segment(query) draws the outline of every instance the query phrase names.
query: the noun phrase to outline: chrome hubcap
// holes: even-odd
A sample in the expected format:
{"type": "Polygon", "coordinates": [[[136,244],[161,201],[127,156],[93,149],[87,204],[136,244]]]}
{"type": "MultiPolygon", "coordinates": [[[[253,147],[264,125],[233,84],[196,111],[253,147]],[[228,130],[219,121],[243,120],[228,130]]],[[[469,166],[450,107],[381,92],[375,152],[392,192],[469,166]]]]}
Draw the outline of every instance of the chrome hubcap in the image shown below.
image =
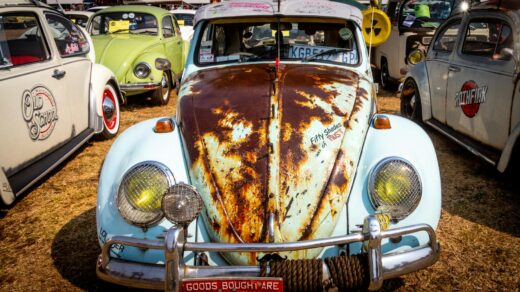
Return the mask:
{"type": "Polygon", "coordinates": [[[115,114],[115,105],[111,98],[107,97],[105,97],[103,101],[103,110],[104,116],[107,121],[111,121],[114,118],[115,114]]]}

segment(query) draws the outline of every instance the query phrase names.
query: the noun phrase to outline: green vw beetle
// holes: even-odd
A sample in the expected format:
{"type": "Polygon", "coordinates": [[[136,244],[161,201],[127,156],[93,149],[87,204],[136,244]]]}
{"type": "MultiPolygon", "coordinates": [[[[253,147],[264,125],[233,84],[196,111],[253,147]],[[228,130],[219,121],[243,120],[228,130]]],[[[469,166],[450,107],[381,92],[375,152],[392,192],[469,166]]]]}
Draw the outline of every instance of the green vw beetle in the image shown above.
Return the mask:
{"type": "Polygon", "coordinates": [[[96,62],[105,65],[113,71],[119,82],[122,91],[129,95],[135,95],[151,91],[153,103],[164,105],[168,103],[171,88],[177,88],[184,64],[183,51],[184,46],[179,27],[174,17],[167,11],[160,8],[148,6],[115,6],[100,11],[91,17],[88,26],[88,30],[92,37],[96,53],[96,62]]]}

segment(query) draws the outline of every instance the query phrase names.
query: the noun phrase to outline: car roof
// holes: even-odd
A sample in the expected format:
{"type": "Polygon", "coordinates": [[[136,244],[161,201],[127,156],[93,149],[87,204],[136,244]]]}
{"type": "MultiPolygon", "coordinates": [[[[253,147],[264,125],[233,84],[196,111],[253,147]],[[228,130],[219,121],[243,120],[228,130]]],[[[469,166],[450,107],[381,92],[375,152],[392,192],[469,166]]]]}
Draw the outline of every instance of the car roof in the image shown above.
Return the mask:
{"type": "Polygon", "coordinates": [[[65,11],[64,14],[69,15],[80,15],[89,16],[94,14],[94,12],[90,11],[74,11],[70,10],[72,11],[65,11]]]}
{"type": "Polygon", "coordinates": [[[226,18],[246,17],[257,16],[261,17],[270,16],[314,17],[353,20],[361,26],[362,16],[361,11],[357,7],[346,4],[324,0],[281,0],[279,11],[278,8],[278,1],[260,0],[231,0],[225,2],[217,3],[203,6],[197,10],[194,21],[194,25],[203,20],[226,18]]]}
{"type": "Polygon", "coordinates": [[[52,7],[43,2],[36,0],[0,0],[0,7],[11,6],[27,6],[38,7],[51,8],[52,10],[52,7]]]}
{"type": "Polygon", "coordinates": [[[176,14],[174,13],[183,14],[193,14],[193,16],[196,12],[196,10],[188,9],[176,9],[174,10],[170,10],[170,12],[176,14]]]}
{"type": "Polygon", "coordinates": [[[139,5],[120,5],[118,6],[112,6],[104,9],[98,12],[96,12],[96,14],[100,14],[112,12],[136,12],[147,13],[152,14],[157,16],[170,13],[166,10],[158,7],[153,6],[139,5]]]}

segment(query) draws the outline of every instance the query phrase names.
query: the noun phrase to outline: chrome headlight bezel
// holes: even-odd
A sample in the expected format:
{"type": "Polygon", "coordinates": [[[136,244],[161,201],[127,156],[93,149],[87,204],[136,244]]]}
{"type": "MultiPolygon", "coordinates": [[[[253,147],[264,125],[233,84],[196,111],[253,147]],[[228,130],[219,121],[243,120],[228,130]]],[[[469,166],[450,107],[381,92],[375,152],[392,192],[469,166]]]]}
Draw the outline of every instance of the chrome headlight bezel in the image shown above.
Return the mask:
{"type": "Polygon", "coordinates": [[[138,78],[141,79],[148,78],[146,77],[150,76],[152,68],[151,67],[148,63],[144,62],[139,62],[141,63],[136,64],[133,70],[134,75],[138,78]]]}
{"type": "Polygon", "coordinates": [[[384,213],[388,213],[393,220],[399,221],[404,219],[414,212],[422,199],[423,191],[422,180],[418,171],[409,161],[403,158],[393,156],[395,157],[388,157],[378,162],[372,169],[369,174],[368,183],[369,199],[372,206],[376,211],[382,207],[384,213]],[[412,175],[411,180],[411,187],[407,194],[403,195],[399,201],[392,205],[382,203],[376,189],[376,184],[378,177],[384,169],[392,163],[397,163],[407,167],[412,175]],[[408,205],[399,205],[403,203],[408,205]]]}
{"type": "MultiPolygon", "coordinates": [[[[133,178],[132,175],[138,175],[138,171],[144,168],[151,168],[162,175],[165,180],[167,185],[163,187],[165,191],[161,191],[156,194],[154,201],[158,201],[160,205],[162,203],[162,199],[167,190],[173,186],[176,182],[173,174],[169,168],[160,162],[154,161],[144,161],[134,165],[125,172],[120,181],[115,199],[115,203],[118,209],[120,216],[128,223],[139,227],[146,228],[150,227],[156,224],[165,217],[162,211],[162,207],[159,205],[156,212],[148,212],[145,210],[140,210],[132,201],[128,196],[127,189],[127,184],[130,179],[133,178]],[[137,220],[136,217],[141,215],[146,216],[147,214],[151,215],[145,220],[137,220]],[[130,210],[127,208],[134,208],[130,210]]],[[[141,180],[147,182],[150,180],[141,180]]]]}

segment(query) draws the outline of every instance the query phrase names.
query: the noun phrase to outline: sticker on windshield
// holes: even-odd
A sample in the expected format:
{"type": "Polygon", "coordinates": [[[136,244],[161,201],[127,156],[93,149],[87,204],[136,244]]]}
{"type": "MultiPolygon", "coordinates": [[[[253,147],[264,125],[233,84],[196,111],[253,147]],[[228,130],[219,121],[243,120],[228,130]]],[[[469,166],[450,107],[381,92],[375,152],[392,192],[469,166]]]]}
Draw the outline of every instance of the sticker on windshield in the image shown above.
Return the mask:
{"type": "Polygon", "coordinates": [[[135,14],[133,13],[129,13],[128,16],[130,18],[134,18],[135,16],[135,14]]]}
{"type": "Polygon", "coordinates": [[[463,112],[467,117],[472,118],[477,114],[479,110],[480,104],[486,102],[486,95],[488,90],[488,86],[479,87],[475,81],[471,80],[465,82],[462,87],[460,91],[456,93],[455,100],[455,106],[461,108],[463,112]]]}
{"type": "Polygon", "coordinates": [[[124,30],[128,30],[130,27],[130,22],[127,20],[111,20],[109,23],[109,33],[112,33],[118,31],[124,30]]]}
{"type": "Polygon", "coordinates": [[[126,13],[125,12],[122,16],[123,19],[128,19],[128,14],[126,13]]]}
{"type": "Polygon", "coordinates": [[[353,34],[351,30],[348,28],[341,28],[339,31],[339,36],[344,40],[349,40],[353,38],[353,34]]]}
{"type": "Polygon", "coordinates": [[[411,15],[407,15],[404,20],[403,22],[403,26],[408,27],[412,27],[413,24],[416,18],[415,16],[411,15]]]}
{"type": "Polygon", "coordinates": [[[26,123],[29,130],[29,136],[34,141],[47,139],[52,133],[58,120],[57,107],[56,102],[51,92],[46,88],[42,86],[37,86],[30,90],[25,90],[22,95],[22,116],[26,123]]]}
{"type": "Polygon", "coordinates": [[[212,54],[200,54],[199,61],[201,63],[210,63],[214,62],[214,55],[212,54]]]}
{"type": "MultiPolygon", "coordinates": [[[[309,57],[326,51],[336,49],[333,47],[309,46],[305,45],[295,45],[288,48],[287,54],[287,58],[296,59],[301,59],[309,57]]],[[[358,64],[358,58],[356,49],[351,51],[346,51],[334,53],[319,55],[321,56],[316,56],[315,60],[322,60],[338,62],[349,64],[358,64]]]]}

